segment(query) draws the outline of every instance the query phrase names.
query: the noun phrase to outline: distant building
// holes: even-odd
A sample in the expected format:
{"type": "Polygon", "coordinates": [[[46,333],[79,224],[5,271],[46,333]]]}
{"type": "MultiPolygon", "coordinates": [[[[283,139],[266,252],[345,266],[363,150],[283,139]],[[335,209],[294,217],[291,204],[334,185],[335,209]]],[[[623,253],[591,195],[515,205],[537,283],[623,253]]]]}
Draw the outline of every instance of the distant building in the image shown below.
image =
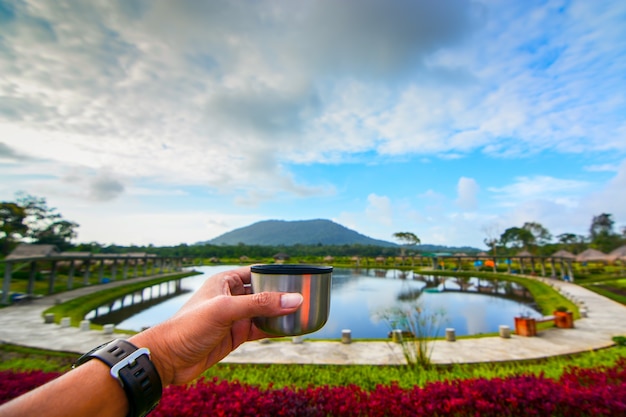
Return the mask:
{"type": "Polygon", "coordinates": [[[284,253],[278,253],[273,256],[273,259],[278,262],[282,262],[286,261],[290,259],[290,257],[288,254],[284,253]]]}

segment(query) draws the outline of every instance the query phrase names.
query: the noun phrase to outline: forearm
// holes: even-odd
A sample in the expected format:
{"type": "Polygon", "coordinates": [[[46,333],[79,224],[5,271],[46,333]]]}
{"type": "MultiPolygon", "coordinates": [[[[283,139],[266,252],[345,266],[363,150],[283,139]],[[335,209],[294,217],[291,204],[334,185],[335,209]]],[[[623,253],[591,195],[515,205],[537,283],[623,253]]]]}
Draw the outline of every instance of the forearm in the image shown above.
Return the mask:
{"type": "Polygon", "coordinates": [[[2,406],[0,414],[4,417],[18,416],[22,417],[33,416],[62,417],[81,416],[114,417],[125,416],[128,411],[128,403],[123,389],[117,381],[110,375],[108,366],[98,360],[92,360],[65,374],[49,383],[19,397],[2,406]]]}
{"type": "MultiPolygon", "coordinates": [[[[120,382],[111,375],[111,368],[99,359],[93,358],[67,373],[45,385],[34,390],[2,406],[0,410],[0,416],[38,416],[42,415],[51,416],[124,416],[128,414],[129,407],[127,396],[120,382]]],[[[134,336],[129,340],[138,348],[144,347],[163,354],[163,348],[158,348],[159,343],[149,343],[160,338],[144,337],[147,331],[134,336]]],[[[159,374],[163,374],[163,370],[158,368],[165,362],[161,358],[152,362],[159,374]]]]}
{"type": "Polygon", "coordinates": [[[185,384],[197,378],[202,372],[222,359],[244,342],[270,336],[253,326],[252,318],[260,316],[273,317],[292,313],[300,307],[303,299],[300,294],[280,293],[267,293],[247,294],[246,285],[250,283],[250,268],[240,268],[234,271],[221,273],[206,282],[174,317],[131,337],[128,341],[115,341],[113,345],[101,346],[88,354],[94,358],[55,380],[0,407],[1,417],[28,416],[71,416],[125,417],[133,407],[134,412],[145,412],[155,404],[163,388],[171,384],[185,384]],[[114,367],[118,377],[123,381],[131,399],[130,404],[122,386],[111,374],[110,367],[114,367]],[[134,350],[133,345],[138,349],[147,348],[151,353],[151,362],[147,358],[144,351],[134,350]]]}

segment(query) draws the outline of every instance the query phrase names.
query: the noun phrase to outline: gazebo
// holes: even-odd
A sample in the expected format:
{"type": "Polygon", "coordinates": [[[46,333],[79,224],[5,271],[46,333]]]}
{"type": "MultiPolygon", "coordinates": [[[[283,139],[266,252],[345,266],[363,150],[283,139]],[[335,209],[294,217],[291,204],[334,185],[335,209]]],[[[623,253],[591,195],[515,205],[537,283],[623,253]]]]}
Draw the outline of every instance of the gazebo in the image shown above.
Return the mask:
{"type": "Polygon", "coordinates": [[[559,258],[572,259],[572,260],[576,258],[576,255],[575,255],[568,251],[561,249],[563,250],[560,250],[551,255],[551,256],[555,258],[559,258]]]}
{"type": "Polygon", "coordinates": [[[519,262],[520,266],[520,271],[523,275],[525,272],[525,259],[530,259],[531,267],[530,266],[531,272],[532,273],[534,273],[535,269],[535,261],[534,257],[529,251],[525,250],[519,252],[512,258],[517,258],[519,262]]]}
{"type": "Polygon", "coordinates": [[[626,265],[626,245],[617,248],[609,253],[607,256],[611,262],[614,262],[619,261],[621,265],[621,269],[622,275],[624,272],[624,268],[626,265]]]}
{"type": "Polygon", "coordinates": [[[610,252],[607,256],[608,259],[613,262],[617,260],[624,262],[626,262],[626,245],[617,248],[610,252]]]}
{"type": "Polygon", "coordinates": [[[606,262],[609,260],[608,256],[604,253],[600,251],[595,249],[589,248],[576,256],[576,262],[606,262]]]}
{"type": "Polygon", "coordinates": [[[278,263],[282,263],[290,259],[290,257],[288,254],[281,252],[279,252],[273,256],[273,259],[278,263]]]}

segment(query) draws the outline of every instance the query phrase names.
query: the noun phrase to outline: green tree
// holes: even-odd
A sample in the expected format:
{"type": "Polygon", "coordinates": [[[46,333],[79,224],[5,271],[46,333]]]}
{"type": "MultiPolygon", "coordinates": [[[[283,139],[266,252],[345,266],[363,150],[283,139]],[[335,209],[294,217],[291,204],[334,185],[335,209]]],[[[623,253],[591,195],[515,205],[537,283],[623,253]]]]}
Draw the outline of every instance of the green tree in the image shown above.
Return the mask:
{"type": "Polygon", "coordinates": [[[54,244],[61,250],[65,250],[72,247],[71,240],[76,237],[76,229],[80,226],[76,223],[63,219],[62,215],[57,212],[55,208],[48,208],[46,199],[26,194],[19,193],[16,204],[22,208],[26,215],[23,223],[27,226],[27,231],[23,237],[29,242],[41,244],[54,244]]]}
{"type": "Polygon", "coordinates": [[[526,230],[527,230],[532,234],[533,240],[532,244],[540,246],[544,245],[548,243],[552,240],[552,236],[550,232],[545,227],[538,223],[534,222],[527,222],[521,227],[526,230]]]}
{"type": "Polygon", "coordinates": [[[591,241],[603,235],[607,236],[613,234],[614,221],[611,214],[604,213],[593,217],[592,222],[590,228],[590,235],[591,241]]]}
{"type": "Polygon", "coordinates": [[[556,236],[558,242],[564,245],[570,245],[577,242],[578,240],[578,235],[577,235],[573,233],[563,233],[561,234],[556,236]]]}
{"type": "Polygon", "coordinates": [[[393,234],[393,237],[397,240],[409,246],[414,245],[421,243],[420,239],[417,236],[417,235],[411,232],[397,232],[393,234]]]}
{"type": "Polygon", "coordinates": [[[561,246],[563,248],[573,253],[577,253],[583,251],[586,246],[586,237],[572,233],[564,233],[555,237],[561,246]]]}
{"type": "Polygon", "coordinates": [[[0,253],[3,255],[7,255],[12,250],[19,240],[26,236],[28,231],[28,227],[25,222],[26,216],[26,212],[23,207],[20,206],[14,202],[0,202],[0,253]]]}
{"type": "Polygon", "coordinates": [[[507,248],[523,248],[527,250],[534,241],[534,237],[532,233],[528,230],[523,228],[516,227],[512,227],[505,230],[500,237],[500,241],[501,245],[507,248]]]}
{"type": "Polygon", "coordinates": [[[403,245],[401,248],[401,255],[403,259],[405,255],[405,251],[406,247],[411,246],[417,245],[421,242],[417,235],[411,232],[397,232],[393,234],[394,238],[399,241],[403,245]]]}
{"type": "Polygon", "coordinates": [[[36,242],[42,244],[52,244],[63,250],[68,249],[72,246],[70,242],[75,239],[77,235],[75,230],[78,226],[78,224],[65,220],[61,219],[52,223],[38,233],[36,242]]]}
{"type": "Polygon", "coordinates": [[[590,229],[590,236],[591,246],[603,252],[608,252],[615,248],[619,245],[621,240],[618,234],[614,233],[613,226],[614,228],[614,222],[611,214],[604,213],[593,217],[590,229]]]}

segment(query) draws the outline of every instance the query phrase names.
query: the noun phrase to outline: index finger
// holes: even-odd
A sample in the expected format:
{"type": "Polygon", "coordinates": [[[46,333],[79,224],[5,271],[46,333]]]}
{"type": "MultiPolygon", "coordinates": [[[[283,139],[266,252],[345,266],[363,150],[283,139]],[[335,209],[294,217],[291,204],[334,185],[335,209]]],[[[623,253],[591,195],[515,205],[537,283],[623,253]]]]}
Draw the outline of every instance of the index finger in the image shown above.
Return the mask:
{"type": "Polygon", "coordinates": [[[250,267],[240,267],[235,269],[221,272],[213,275],[206,279],[202,285],[190,298],[181,309],[182,310],[189,308],[200,302],[208,300],[221,295],[244,295],[250,292],[246,290],[250,285],[250,267]]]}
{"type": "Polygon", "coordinates": [[[251,286],[251,267],[241,267],[234,270],[224,272],[219,278],[222,282],[222,286],[221,290],[223,295],[243,295],[248,294],[251,286]]]}

